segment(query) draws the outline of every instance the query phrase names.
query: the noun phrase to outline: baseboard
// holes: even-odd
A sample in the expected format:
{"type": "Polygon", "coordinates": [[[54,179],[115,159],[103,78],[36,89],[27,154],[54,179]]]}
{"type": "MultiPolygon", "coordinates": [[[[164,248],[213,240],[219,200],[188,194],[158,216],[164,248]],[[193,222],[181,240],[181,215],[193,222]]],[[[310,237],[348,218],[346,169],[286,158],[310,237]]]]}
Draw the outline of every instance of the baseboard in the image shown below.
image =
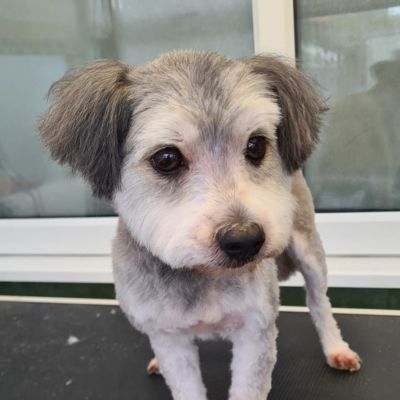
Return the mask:
{"type": "MultiPolygon", "coordinates": [[[[54,297],[32,296],[8,295],[0,295],[0,302],[20,302],[39,303],[62,304],[96,305],[113,306],[118,306],[119,302],[115,299],[79,298],[54,297]]],[[[334,314],[366,315],[383,316],[400,316],[400,310],[374,309],[346,308],[332,308],[334,314]]],[[[287,306],[281,305],[279,308],[280,312],[303,313],[308,313],[309,311],[308,307],[300,306],[287,306]]]]}
{"type": "MultiPolygon", "coordinates": [[[[7,282],[57,282],[90,283],[113,283],[111,263],[111,256],[103,256],[0,256],[0,281],[7,282]]],[[[330,287],[390,288],[400,288],[400,257],[328,257],[327,261],[329,270],[328,281],[330,287]]],[[[304,283],[299,273],[285,282],[282,282],[282,286],[298,287],[304,283]]]]}
{"type": "MultiPolygon", "coordinates": [[[[117,217],[92,217],[90,218],[62,218],[0,219],[0,255],[41,255],[56,256],[61,255],[106,256],[111,254],[111,241],[115,234],[117,223],[117,217]]],[[[322,213],[316,214],[316,223],[326,254],[331,257],[350,257],[354,256],[365,257],[400,257],[400,250],[398,241],[400,230],[400,212],[362,212],[358,213],[322,213]]]]}
{"type": "Polygon", "coordinates": [[[51,282],[86,283],[113,283],[111,256],[0,256],[0,281],[7,282],[51,282]]]}

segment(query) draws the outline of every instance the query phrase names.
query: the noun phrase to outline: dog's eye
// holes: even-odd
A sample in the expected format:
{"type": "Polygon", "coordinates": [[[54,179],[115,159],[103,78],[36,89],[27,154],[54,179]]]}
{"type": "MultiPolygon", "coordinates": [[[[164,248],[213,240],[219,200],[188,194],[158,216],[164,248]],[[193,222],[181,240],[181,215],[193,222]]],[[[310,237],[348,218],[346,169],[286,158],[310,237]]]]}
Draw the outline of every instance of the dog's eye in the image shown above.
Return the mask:
{"type": "Polygon", "coordinates": [[[245,156],[247,160],[249,160],[252,164],[257,166],[261,164],[266,152],[266,146],[267,144],[265,136],[253,136],[248,140],[247,147],[245,152],[245,156]]]}
{"type": "Polygon", "coordinates": [[[176,173],[183,165],[183,157],[180,151],[176,148],[172,147],[168,147],[161,150],[155,153],[150,159],[151,164],[154,169],[158,172],[163,175],[171,175],[176,173]]]}

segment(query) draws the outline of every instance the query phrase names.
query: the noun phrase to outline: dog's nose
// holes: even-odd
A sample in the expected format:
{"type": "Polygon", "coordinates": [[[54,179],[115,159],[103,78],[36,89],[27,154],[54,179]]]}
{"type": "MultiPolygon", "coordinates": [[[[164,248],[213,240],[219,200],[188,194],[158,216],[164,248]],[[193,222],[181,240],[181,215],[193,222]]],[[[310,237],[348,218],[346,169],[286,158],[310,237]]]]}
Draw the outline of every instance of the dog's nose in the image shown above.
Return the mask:
{"type": "Polygon", "coordinates": [[[218,233],[217,238],[220,248],[232,259],[242,261],[253,258],[258,253],[265,240],[265,235],[262,227],[255,223],[242,223],[232,225],[234,226],[222,228],[218,233]]]}

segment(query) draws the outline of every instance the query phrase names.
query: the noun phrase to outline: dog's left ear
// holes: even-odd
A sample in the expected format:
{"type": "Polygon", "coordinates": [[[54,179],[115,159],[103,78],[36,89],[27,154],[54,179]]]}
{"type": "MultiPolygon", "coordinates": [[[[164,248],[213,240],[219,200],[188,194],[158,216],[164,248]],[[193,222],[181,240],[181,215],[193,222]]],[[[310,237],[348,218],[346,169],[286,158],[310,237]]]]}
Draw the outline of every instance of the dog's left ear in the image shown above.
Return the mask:
{"type": "Polygon", "coordinates": [[[319,140],[319,130],[323,113],[328,109],[322,99],[306,76],[282,58],[276,56],[258,55],[241,60],[246,64],[257,74],[265,76],[267,87],[276,97],[281,110],[281,121],[277,131],[278,148],[287,171],[291,173],[299,169],[314,149],[319,140]]]}
{"type": "Polygon", "coordinates": [[[133,108],[129,97],[132,85],[129,78],[130,67],[117,61],[109,60],[100,60],[85,67],[69,73],[52,85],[49,92],[53,101],[51,106],[39,122],[38,130],[53,158],[62,164],[69,164],[73,171],[78,171],[90,183],[94,195],[108,199],[112,198],[113,193],[120,183],[120,175],[123,158],[123,145],[131,124],[133,108]]]}

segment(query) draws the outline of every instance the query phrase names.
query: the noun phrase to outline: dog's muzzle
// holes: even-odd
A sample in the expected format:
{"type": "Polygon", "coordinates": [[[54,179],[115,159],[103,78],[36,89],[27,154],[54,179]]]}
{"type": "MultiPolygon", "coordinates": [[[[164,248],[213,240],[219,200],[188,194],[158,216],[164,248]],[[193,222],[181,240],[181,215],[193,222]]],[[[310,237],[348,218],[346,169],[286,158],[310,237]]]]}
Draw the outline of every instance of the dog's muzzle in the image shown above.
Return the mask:
{"type": "Polygon", "coordinates": [[[265,241],[265,234],[261,226],[252,222],[246,223],[238,223],[228,226],[226,226],[218,231],[217,238],[218,243],[222,251],[231,259],[240,262],[240,263],[252,260],[258,253],[265,241]]]}

